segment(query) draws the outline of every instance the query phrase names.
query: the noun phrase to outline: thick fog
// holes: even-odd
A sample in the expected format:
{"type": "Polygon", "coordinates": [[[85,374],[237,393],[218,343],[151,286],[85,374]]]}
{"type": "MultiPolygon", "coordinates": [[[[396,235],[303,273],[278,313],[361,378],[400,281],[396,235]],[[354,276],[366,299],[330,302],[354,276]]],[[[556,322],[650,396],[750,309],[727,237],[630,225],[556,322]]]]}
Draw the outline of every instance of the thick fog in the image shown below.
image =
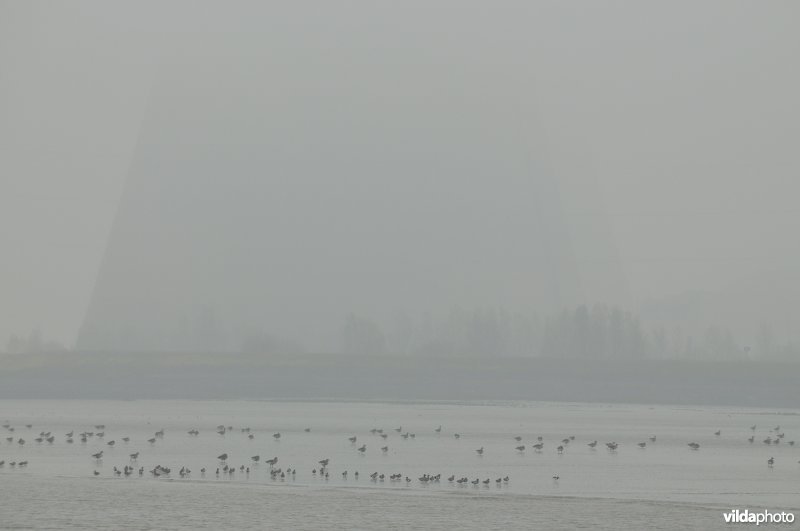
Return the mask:
{"type": "Polygon", "coordinates": [[[795,359],[799,358],[800,246],[796,245],[800,126],[800,35],[796,30],[800,6],[789,2],[502,2],[298,2],[0,3],[0,350],[16,353],[31,351],[324,353],[623,358],[795,359]]]}

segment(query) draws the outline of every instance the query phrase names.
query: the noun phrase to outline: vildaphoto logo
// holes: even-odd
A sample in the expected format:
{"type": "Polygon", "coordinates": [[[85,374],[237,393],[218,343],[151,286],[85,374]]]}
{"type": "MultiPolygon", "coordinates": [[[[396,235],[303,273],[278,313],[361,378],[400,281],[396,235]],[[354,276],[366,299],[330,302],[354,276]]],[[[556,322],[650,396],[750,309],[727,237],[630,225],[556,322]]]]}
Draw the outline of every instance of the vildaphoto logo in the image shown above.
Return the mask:
{"type": "Polygon", "coordinates": [[[726,523],[747,523],[759,525],[763,523],[794,523],[794,514],[786,511],[770,513],[767,509],[762,512],[753,512],[747,509],[741,510],[735,509],[722,514],[726,523]]]}

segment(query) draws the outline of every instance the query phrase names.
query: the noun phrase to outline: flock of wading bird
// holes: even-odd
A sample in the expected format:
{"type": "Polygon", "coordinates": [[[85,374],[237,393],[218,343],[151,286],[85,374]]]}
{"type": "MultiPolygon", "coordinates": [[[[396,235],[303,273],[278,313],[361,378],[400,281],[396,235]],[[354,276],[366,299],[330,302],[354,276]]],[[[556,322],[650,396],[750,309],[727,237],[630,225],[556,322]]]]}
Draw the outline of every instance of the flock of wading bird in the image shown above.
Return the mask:
{"type": "MultiPolygon", "coordinates": [[[[261,463],[268,465],[270,478],[275,481],[295,480],[298,472],[294,467],[277,467],[279,460],[277,456],[262,460],[260,455],[250,456],[246,464],[229,465],[230,457],[226,452],[215,457],[217,462],[213,469],[214,477],[232,478],[238,473],[249,478],[251,467],[255,468],[261,463]]],[[[120,467],[114,466],[110,474],[118,477],[143,476],[147,475],[157,478],[172,478],[172,468],[157,463],[150,469],[139,465],[140,450],[128,454],[129,461],[120,467]]],[[[106,448],[113,448],[118,444],[116,439],[106,440],[105,425],[97,424],[92,431],[86,431],[76,434],[74,430],[64,434],[65,444],[74,444],[76,438],[84,445],[91,443],[96,447],[102,444],[106,448]]],[[[10,434],[4,439],[8,445],[17,445],[21,448],[30,443],[47,446],[55,444],[56,436],[50,431],[42,431],[29,441],[22,437],[16,427],[6,422],[1,426],[10,434]]],[[[453,474],[445,479],[450,484],[462,486],[471,485],[488,487],[493,483],[499,488],[510,482],[509,476],[493,478],[470,478],[453,474]]],[[[380,449],[383,454],[388,454],[389,446],[385,443],[391,430],[404,440],[416,439],[416,434],[405,430],[401,426],[387,431],[381,428],[374,428],[369,431],[372,436],[382,439],[380,449]]],[[[533,444],[525,444],[521,435],[510,437],[517,444],[513,448],[518,454],[531,450],[541,454],[545,449],[544,437],[538,436],[533,444]]],[[[401,473],[387,474],[375,471],[368,475],[370,482],[382,483],[387,480],[392,483],[409,484],[414,480],[401,473]]],[[[325,480],[330,479],[329,458],[317,460],[317,465],[310,472],[312,477],[325,480]]],[[[779,425],[771,429],[761,443],[771,446],[780,444],[786,438],[779,425]]],[[[416,479],[420,484],[438,483],[442,482],[442,473],[425,473],[416,479]]],[[[367,453],[367,445],[354,434],[346,440],[360,455],[367,453]]],[[[555,443],[554,448],[558,454],[563,454],[576,438],[573,434],[555,443]]],[[[9,461],[0,458],[0,468],[26,468],[29,460],[9,461]]],[[[145,441],[152,447],[166,435],[162,428],[145,441]]],[[[653,435],[635,445],[642,450],[656,443],[657,437],[653,435]]],[[[215,432],[220,436],[236,432],[232,426],[218,425],[215,432]]],[[[88,456],[98,465],[102,462],[106,450],[102,449],[88,456]]],[[[237,431],[252,441],[256,436],[250,427],[240,427],[237,431]]],[[[176,474],[181,478],[190,478],[193,471],[182,465],[176,474]]],[[[357,470],[350,475],[348,469],[338,472],[345,481],[350,476],[357,481],[360,476],[357,470]]],[[[616,452],[620,446],[616,441],[603,443],[609,452],[616,452]]],[[[751,444],[755,444],[757,425],[749,427],[752,434],[746,441],[751,444]]],[[[692,452],[700,449],[700,443],[690,441],[687,445],[692,452]]],[[[199,470],[200,478],[205,478],[212,469],[204,467],[199,470]]],[[[191,438],[200,436],[200,430],[192,429],[186,433],[191,438]]],[[[594,440],[586,444],[592,451],[598,447],[598,441],[594,440]]],[[[477,456],[482,457],[486,449],[482,446],[474,450],[477,456]]],[[[132,442],[129,436],[118,438],[122,445],[132,442]]],[[[767,466],[771,468],[776,464],[773,456],[767,460],[767,466]]],[[[433,430],[438,437],[442,435],[442,425],[433,430]]],[[[281,432],[272,433],[273,440],[280,440],[281,432]]],[[[25,424],[24,428],[30,433],[33,429],[33,424],[25,424]]],[[[720,429],[713,433],[716,438],[723,436],[720,429]]],[[[94,467],[93,476],[100,476],[101,472],[94,467]]],[[[461,433],[452,433],[455,439],[461,439],[461,433]]],[[[784,444],[794,446],[795,440],[788,440],[784,444]]],[[[554,475],[552,479],[557,482],[561,477],[554,475]]],[[[311,428],[304,428],[305,433],[311,432],[311,428]]]]}

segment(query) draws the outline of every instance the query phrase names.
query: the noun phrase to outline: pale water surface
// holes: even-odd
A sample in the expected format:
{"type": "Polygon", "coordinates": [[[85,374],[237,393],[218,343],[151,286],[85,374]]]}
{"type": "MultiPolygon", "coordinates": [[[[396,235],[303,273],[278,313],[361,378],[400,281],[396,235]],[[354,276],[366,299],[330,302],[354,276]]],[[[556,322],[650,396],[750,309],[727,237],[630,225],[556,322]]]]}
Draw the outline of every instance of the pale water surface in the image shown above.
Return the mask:
{"type": "Polygon", "coordinates": [[[702,529],[725,528],[721,513],[732,508],[800,512],[800,415],[794,410],[518,402],[462,403],[307,402],[267,401],[92,401],[4,400],[0,402],[0,423],[9,422],[16,431],[1,430],[0,456],[0,525],[4,528],[176,529],[263,528],[330,529],[423,529],[449,527],[464,529],[574,529],[702,529]],[[130,463],[129,453],[141,452],[137,465],[149,470],[158,464],[172,468],[171,478],[115,477],[112,470],[130,463]],[[252,455],[279,458],[278,468],[298,468],[294,479],[271,479],[268,464],[251,464],[252,455]],[[250,472],[216,476],[217,454],[229,453],[228,464],[250,466],[250,472]],[[67,444],[65,432],[95,431],[96,424],[105,424],[105,436],[67,444]],[[451,475],[492,480],[488,486],[452,485],[445,479],[451,475]],[[322,458],[330,458],[329,479],[311,473],[322,458]],[[442,474],[442,482],[425,484],[416,479],[424,473],[442,474]],[[52,444],[34,442],[41,431],[50,431],[57,437],[52,444]],[[763,439],[776,436],[776,425],[785,436],[779,445],[765,445],[763,439]],[[411,483],[388,481],[393,472],[412,478],[411,483]],[[541,435],[545,446],[540,454],[529,448],[541,435]],[[571,435],[575,437],[560,455],[555,448],[571,435]],[[370,472],[385,473],[386,481],[370,481],[370,472]],[[163,428],[165,436],[152,444],[146,441],[163,428]],[[223,436],[215,432],[219,424],[234,427],[223,436]],[[193,471],[186,479],[176,473],[184,465],[193,471]],[[104,449],[104,460],[96,463],[90,455],[104,449]],[[604,442],[619,442],[617,452],[606,450],[604,442]],[[384,429],[387,440],[369,432],[374,428],[384,429]],[[754,443],[747,442],[753,423],[757,426],[754,443]],[[509,483],[497,486],[494,479],[509,475],[509,483]],[[30,462],[24,469],[9,464],[23,459],[30,462]],[[702,445],[697,452],[686,447],[692,440],[702,445]],[[599,440],[596,450],[588,447],[587,441],[599,440]],[[403,438],[394,428],[416,435],[403,438]],[[767,467],[767,458],[775,457],[775,467],[767,467]],[[518,444],[526,444],[525,453],[514,450],[518,444]],[[193,428],[201,431],[198,437],[186,433],[193,428]],[[240,430],[249,426],[253,440],[240,430]],[[363,455],[356,448],[364,443],[367,447],[363,455]]]}

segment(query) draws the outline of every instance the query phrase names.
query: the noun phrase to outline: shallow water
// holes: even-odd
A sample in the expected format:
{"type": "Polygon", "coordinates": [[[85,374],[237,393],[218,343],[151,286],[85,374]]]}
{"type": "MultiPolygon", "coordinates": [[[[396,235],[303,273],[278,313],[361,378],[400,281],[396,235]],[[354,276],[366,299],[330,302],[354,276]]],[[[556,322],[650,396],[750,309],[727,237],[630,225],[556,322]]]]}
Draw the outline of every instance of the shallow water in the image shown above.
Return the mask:
{"type": "Polygon", "coordinates": [[[468,529],[505,528],[704,529],[725,527],[721,513],[732,508],[800,512],[800,446],[788,446],[787,441],[800,438],[800,414],[791,410],[547,403],[415,403],[232,401],[26,401],[0,400],[0,422],[8,421],[16,430],[0,439],[0,501],[0,525],[6,528],[214,529],[221,528],[431,528],[445,525],[468,529]],[[172,468],[171,478],[115,477],[112,470],[130,463],[129,453],[141,451],[137,465],[149,470],[158,464],[172,468]],[[267,464],[252,465],[252,456],[279,457],[278,468],[298,468],[295,478],[271,479],[267,464]],[[217,454],[229,453],[228,464],[250,466],[250,473],[216,476],[217,454]],[[66,444],[65,432],[96,431],[95,424],[106,424],[104,438],[66,444]],[[492,480],[488,486],[454,486],[445,479],[451,475],[492,480]],[[401,473],[412,482],[370,481],[370,472],[401,473]],[[786,435],[780,445],[767,445],[761,442],[777,424],[786,435]],[[330,458],[329,479],[311,473],[322,458],[330,458]],[[33,442],[41,431],[52,431],[56,438],[53,444],[33,442]],[[441,482],[425,484],[416,479],[424,473],[442,474],[441,482]],[[545,445],[541,454],[529,448],[540,435],[545,445]],[[569,435],[575,437],[560,455],[555,448],[569,435]],[[223,436],[214,432],[218,424],[234,426],[223,436]],[[603,444],[608,441],[619,442],[619,450],[610,453],[603,444]],[[162,428],[166,435],[152,444],[146,441],[162,428]],[[757,424],[755,444],[747,443],[752,424],[757,424]],[[10,461],[29,460],[27,468],[10,467],[10,461]],[[186,479],[176,473],[184,465],[193,471],[186,479]],[[89,456],[101,449],[106,453],[99,463],[89,456]],[[692,440],[702,445],[697,452],[686,447],[692,440]],[[509,482],[498,486],[494,479],[509,475],[509,482]],[[369,432],[371,428],[382,428],[387,438],[369,432]],[[416,435],[404,439],[393,427],[416,435]],[[596,450],[587,447],[587,441],[599,440],[596,450]],[[368,447],[363,455],[355,449],[363,443],[368,447]],[[767,458],[775,457],[775,467],[767,467],[767,458]],[[195,437],[186,433],[194,427],[201,432],[195,437]],[[15,442],[20,436],[28,441],[22,447],[15,442]],[[526,444],[526,452],[514,450],[518,444],[526,444]],[[251,427],[252,441],[241,429],[251,427]],[[356,445],[346,440],[355,434],[356,445]]]}

